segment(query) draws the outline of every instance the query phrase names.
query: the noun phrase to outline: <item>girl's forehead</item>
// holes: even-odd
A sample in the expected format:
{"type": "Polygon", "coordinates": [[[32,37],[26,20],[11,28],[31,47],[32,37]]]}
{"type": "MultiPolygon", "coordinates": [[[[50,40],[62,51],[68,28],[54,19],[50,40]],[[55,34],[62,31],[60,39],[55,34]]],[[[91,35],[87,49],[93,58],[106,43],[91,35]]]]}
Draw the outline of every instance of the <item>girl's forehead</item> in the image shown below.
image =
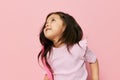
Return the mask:
{"type": "Polygon", "coordinates": [[[57,14],[54,14],[50,15],[47,19],[47,20],[55,18],[58,19],[60,19],[60,16],[57,14]]]}

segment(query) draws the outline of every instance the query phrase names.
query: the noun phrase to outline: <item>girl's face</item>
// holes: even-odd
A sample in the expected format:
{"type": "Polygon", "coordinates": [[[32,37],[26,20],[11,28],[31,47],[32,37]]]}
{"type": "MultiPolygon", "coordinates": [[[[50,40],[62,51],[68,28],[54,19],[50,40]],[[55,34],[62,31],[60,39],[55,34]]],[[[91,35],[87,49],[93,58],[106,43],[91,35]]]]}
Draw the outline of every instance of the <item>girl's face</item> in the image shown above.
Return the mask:
{"type": "Polygon", "coordinates": [[[63,20],[60,18],[60,16],[56,14],[53,14],[51,15],[47,18],[44,30],[44,34],[46,38],[52,41],[56,41],[59,40],[62,35],[63,31],[64,33],[65,27],[63,20]]]}

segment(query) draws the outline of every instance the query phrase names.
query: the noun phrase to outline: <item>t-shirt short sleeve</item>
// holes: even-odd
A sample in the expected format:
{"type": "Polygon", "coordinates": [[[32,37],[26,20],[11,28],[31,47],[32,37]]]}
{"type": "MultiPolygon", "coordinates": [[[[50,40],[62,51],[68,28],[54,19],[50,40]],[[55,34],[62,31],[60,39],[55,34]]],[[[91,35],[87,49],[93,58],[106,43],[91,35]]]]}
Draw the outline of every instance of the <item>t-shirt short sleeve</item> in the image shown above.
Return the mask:
{"type": "Polygon", "coordinates": [[[84,58],[86,59],[84,60],[90,63],[95,63],[96,61],[96,56],[87,46],[86,48],[84,58]]]}
{"type": "Polygon", "coordinates": [[[81,47],[85,50],[84,56],[84,60],[90,63],[95,63],[96,61],[96,55],[88,48],[87,43],[88,43],[86,39],[82,40],[78,43],[82,46],[81,47]]]}

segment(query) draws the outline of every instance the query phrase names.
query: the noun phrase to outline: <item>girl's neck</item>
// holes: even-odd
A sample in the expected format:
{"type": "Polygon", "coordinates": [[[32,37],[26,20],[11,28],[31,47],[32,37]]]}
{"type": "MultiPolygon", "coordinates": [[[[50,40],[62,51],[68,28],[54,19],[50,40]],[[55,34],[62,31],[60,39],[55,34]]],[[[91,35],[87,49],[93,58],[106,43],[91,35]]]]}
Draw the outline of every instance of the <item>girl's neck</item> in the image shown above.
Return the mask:
{"type": "Polygon", "coordinates": [[[58,42],[54,42],[54,47],[56,47],[57,48],[65,45],[65,43],[58,42]]]}

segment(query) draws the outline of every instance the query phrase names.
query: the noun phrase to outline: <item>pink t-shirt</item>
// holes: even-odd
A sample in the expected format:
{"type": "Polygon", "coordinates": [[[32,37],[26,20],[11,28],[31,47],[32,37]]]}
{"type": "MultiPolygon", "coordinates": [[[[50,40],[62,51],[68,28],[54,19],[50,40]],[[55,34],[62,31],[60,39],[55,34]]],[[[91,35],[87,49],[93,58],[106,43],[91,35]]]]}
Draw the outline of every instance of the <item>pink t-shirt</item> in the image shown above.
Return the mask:
{"type": "MultiPolygon", "coordinates": [[[[46,57],[48,58],[48,62],[50,65],[53,71],[54,79],[55,80],[87,80],[87,77],[88,75],[86,67],[85,62],[86,61],[90,63],[95,63],[96,59],[96,57],[94,53],[88,48],[87,44],[87,40],[82,40],[79,42],[79,46],[78,44],[75,44],[71,49],[70,47],[70,52],[72,53],[69,53],[66,47],[66,45],[63,46],[58,48],[53,47],[53,49],[51,53],[50,57],[46,57]]],[[[45,74],[45,71],[44,72],[45,74]]]]}

